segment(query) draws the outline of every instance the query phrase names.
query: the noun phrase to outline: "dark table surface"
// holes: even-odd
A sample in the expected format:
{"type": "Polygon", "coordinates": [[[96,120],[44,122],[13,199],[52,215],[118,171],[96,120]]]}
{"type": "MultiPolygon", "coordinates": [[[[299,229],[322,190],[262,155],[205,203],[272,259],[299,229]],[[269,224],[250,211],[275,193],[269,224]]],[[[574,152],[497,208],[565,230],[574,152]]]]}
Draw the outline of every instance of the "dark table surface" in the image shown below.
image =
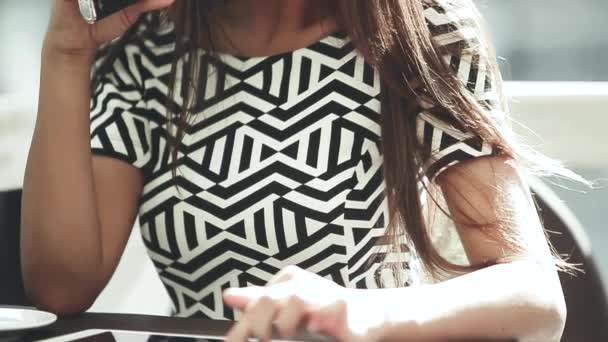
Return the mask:
{"type": "MultiPolygon", "coordinates": [[[[49,326],[25,332],[0,336],[0,342],[7,341],[37,341],[90,329],[101,330],[142,331],[158,334],[177,335],[201,335],[224,336],[233,323],[226,321],[217,321],[189,318],[179,318],[158,316],[100,313],[86,313],[81,315],[69,318],[62,318],[49,326]]],[[[302,334],[294,340],[299,341],[322,341],[326,340],[306,334],[302,334]]]]}
{"type": "MultiPolygon", "coordinates": [[[[61,318],[51,325],[46,327],[15,334],[0,335],[0,342],[5,342],[37,341],[65,335],[87,330],[114,330],[140,332],[148,332],[160,335],[189,335],[224,336],[233,323],[229,321],[218,321],[190,318],[182,318],[158,316],[125,314],[103,313],[86,313],[69,318],[61,318]]],[[[303,333],[293,339],[299,342],[325,342],[330,341],[325,338],[303,333]]],[[[487,339],[466,339],[467,341],[491,341],[487,339]]],[[[106,339],[99,339],[99,341],[109,341],[106,339]]]]}

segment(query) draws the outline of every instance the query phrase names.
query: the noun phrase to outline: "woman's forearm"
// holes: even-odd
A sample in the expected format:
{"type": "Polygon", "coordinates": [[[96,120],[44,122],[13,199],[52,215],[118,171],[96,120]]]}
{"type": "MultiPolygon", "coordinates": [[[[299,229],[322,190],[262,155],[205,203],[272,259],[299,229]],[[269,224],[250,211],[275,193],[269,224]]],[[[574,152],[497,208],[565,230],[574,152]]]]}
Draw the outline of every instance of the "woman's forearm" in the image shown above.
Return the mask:
{"type": "Polygon", "coordinates": [[[552,267],[531,261],[521,261],[515,263],[498,265],[465,275],[442,283],[410,288],[374,290],[381,299],[377,302],[384,306],[381,310],[386,313],[385,324],[380,330],[384,340],[433,340],[481,338],[490,339],[516,339],[520,341],[559,341],[565,320],[565,306],[559,280],[552,267]]]}
{"type": "Polygon", "coordinates": [[[96,210],[91,158],[89,124],[90,80],[89,75],[92,56],[88,57],[63,55],[45,49],[43,53],[38,115],[25,173],[22,216],[22,252],[24,280],[29,294],[38,305],[49,306],[45,297],[57,298],[57,302],[78,302],[78,293],[70,290],[70,284],[79,284],[84,299],[94,297],[88,292],[96,292],[94,284],[100,283],[96,278],[100,273],[102,257],[99,225],[96,210]]]}

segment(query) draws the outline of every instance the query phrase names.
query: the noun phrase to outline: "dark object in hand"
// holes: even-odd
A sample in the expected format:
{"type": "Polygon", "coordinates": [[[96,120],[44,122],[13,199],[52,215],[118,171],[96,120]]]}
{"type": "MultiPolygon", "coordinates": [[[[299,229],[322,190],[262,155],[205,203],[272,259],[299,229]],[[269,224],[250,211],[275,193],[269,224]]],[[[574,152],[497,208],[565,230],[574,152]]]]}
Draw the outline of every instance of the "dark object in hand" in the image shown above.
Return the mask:
{"type": "Polygon", "coordinates": [[[135,3],[138,0],[78,0],[80,11],[82,15],[87,22],[91,24],[103,19],[135,3]]]}

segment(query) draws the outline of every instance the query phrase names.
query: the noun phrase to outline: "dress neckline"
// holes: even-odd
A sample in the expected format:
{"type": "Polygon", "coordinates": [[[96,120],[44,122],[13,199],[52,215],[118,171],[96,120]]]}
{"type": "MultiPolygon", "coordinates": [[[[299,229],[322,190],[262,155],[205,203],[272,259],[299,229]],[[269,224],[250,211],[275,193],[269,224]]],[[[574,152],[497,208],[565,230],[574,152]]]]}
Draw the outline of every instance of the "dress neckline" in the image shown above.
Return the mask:
{"type": "Polygon", "coordinates": [[[335,45],[348,38],[347,34],[341,31],[334,31],[311,43],[305,46],[273,54],[254,56],[239,55],[233,53],[217,51],[210,54],[208,50],[202,49],[200,50],[205,54],[206,54],[218,57],[224,60],[227,59],[235,59],[242,62],[259,61],[267,59],[285,57],[304,50],[315,50],[321,46],[326,45],[335,45]]]}

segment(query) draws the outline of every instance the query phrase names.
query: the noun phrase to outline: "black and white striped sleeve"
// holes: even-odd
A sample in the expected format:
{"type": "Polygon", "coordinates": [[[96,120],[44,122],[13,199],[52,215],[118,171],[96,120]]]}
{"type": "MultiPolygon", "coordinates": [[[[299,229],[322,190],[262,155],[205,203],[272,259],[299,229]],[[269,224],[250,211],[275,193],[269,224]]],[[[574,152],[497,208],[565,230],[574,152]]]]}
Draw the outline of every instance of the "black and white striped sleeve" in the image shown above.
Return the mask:
{"type": "MultiPolygon", "coordinates": [[[[119,159],[142,169],[150,159],[150,122],[146,117],[146,103],[144,96],[141,64],[138,56],[140,47],[135,44],[129,44],[118,56],[109,71],[102,75],[101,81],[93,92],[91,102],[91,147],[94,154],[107,156],[119,159]]],[[[104,57],[102,55],[95,65],[99,65],[104,57]]]]}
{"type": "MultiPolygon", "coordinates": [[[[505,119],[499,105],[501,99],[497,90],[496,82],[499,75],[494,74],[488,67],[488,58],[479,47],[478,37],[480,33],[478,28],[473,23],[473,17],[477,15],[476,11],[466,5],[460,6],[457,0],[452,1],[436,0],[440,5],[424,7],[424,15],[435,45],[443,52],[441,57],[475,99],[485,108],[495,123],[499,125],[505,125],[505,119]]],[[[497,154],[493,146],[473,133],[464,131],[456,127],[449,118],[454,116],[449,111],[430,105],[421,111],[416,118],[417,138],[425,149],[423,169],[428,178],[434,180],[444,171],[460,162],[476,158],[497,154]]]]}

